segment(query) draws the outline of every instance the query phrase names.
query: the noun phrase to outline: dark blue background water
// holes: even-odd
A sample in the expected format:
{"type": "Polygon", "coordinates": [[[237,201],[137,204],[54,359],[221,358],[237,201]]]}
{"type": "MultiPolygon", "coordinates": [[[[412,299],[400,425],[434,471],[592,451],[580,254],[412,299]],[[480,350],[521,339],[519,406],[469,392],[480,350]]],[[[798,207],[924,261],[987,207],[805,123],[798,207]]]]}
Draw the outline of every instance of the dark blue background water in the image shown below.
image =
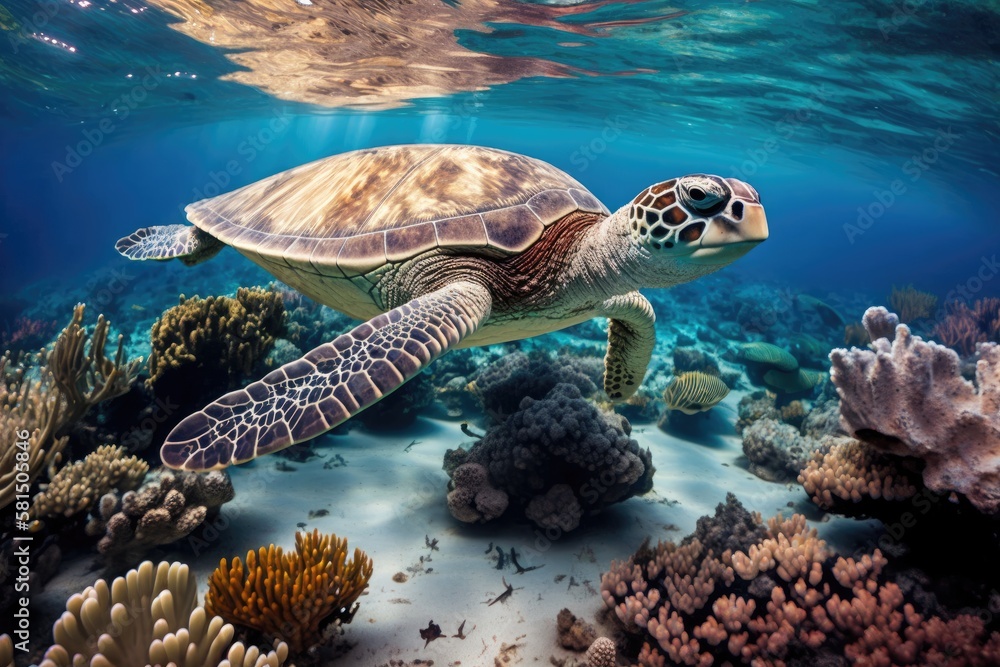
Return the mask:
{"type": "MultiPolygon", "coordinates": [[[[100,15],[69,5],[46,28],[77,48],[76,53],[37,39],[0,40],[3,95],[0,162],[0,274],[6,296],[35,280],[58,277],[70,286],[83,271],[117,263],[113,241],[140,226],[181,222],[184,204],[332,153],[373,145],[429,141],[474,143],[505,148],[551,161],[585,184],[614,210],[652,182],[695,171],[741,176],[758,188],[768,213],[772,238],[738,263],[738,271],[814,291],[864,291],[880,297],[893,285],[911,283],[944,297],[957,286],[986,277],[977,295],[1000,293],[993,257],[1000,253],[1000,178],[997,174],[1000,20],[996,6],[959,2],[900,5],[873,1],[856,3],[648,3],[602,10],[600,17],[653,17],[677,6],[690,13],[681,17],[604,29],[599,36],[571,37],[583,46],[560,48],[564,35],[532,27],[460,35],[465,47],[488,53],[530,54],[596,72],[564,79],[535,77],[386,111],[334,110],[279,100],[216,78],[235,68],[219,53],[171,30],[156,9],[133,15],[116,4],[100,15]],[[200,75],[164,78],[125,118],[112,100],[130,90],[146,66],[200,75]]],[[[4,6],[17,19],[41,6],[19,1],[4,6]]]]}

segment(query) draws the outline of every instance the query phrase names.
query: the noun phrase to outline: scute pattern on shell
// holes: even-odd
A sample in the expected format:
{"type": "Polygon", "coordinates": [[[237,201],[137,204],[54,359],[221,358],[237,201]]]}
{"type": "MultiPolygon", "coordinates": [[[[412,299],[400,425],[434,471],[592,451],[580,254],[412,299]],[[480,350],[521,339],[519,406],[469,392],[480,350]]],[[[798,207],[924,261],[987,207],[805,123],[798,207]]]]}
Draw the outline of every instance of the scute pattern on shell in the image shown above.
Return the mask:
{"type": "Polygon", "coordinates": [[[246,254],[282,260],[290,266],[306,268],[323,275],[332,275],[327,267],[336,266],[344,276],[369,270],[390,261],[400,261],[436,247],[490,247],[503,252],[520,252],[540,237],[545,227],[575,210],[607,214],[607,209],[575,179],[545,162],[508,152],[475,146],[414,145],[384,147],[345,153],[297,167],[232,192],[187,206],[188,219],[201,229],[246,254]]]}

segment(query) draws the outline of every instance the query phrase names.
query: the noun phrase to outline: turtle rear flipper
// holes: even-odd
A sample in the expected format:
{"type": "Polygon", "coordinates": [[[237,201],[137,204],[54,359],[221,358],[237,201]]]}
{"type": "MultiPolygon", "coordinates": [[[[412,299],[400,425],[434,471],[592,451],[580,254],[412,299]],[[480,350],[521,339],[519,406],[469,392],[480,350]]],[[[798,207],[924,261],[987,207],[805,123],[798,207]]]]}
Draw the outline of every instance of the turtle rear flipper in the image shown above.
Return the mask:
{"type": "Polygon", "coordinates": [[[177,258],[189,266],[199,263],[213,257],[223,248],[224,244],[196,227],[180,224],[142,228],[116,242],[115,248],[122,255],[133,260],[157,260],[162,261],[177,258]]]}
{"type": "Polygon", "coordinates": [[[195,471],[219,469],[280,450],[322,434],[388,395],[441,355],[472,333],[489,317],[493,301],[487,289],[473,282],[458,282],[412,300],[398,308],[378,316],[272,372],[243,389],[226,394],[208,406],[182,420],[167,437],[161,449],[161,459],[167,467],[195,471]]]}

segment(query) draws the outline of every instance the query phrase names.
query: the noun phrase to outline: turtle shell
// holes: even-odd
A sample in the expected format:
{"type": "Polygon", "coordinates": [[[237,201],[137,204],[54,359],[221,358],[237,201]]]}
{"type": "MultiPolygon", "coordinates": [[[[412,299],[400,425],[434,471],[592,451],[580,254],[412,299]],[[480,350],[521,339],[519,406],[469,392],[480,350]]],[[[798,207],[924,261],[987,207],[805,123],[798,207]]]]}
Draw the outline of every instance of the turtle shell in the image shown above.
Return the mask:
{"type": "Polygon", "coordinates": [[[187,218],[199,228],[248,255],[333,277],[350,277],[439,248],[491,251],[502,255],[522,252],[538,239],[546,227],[576,210],[607,215],[608,210],[582,185],[566,173],[540,160],[491,148],[456,145],[404,145],[348,152],[290,169],[237,190],[187,206],[187,218]]]}

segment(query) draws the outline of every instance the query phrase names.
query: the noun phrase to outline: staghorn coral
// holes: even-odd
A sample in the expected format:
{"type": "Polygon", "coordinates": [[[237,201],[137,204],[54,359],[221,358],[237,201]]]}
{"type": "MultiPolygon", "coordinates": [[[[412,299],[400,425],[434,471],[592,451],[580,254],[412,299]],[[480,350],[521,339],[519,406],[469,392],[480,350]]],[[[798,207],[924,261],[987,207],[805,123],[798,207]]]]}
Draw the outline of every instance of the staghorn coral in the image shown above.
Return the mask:
{"type": "Polygon", "coordinates": [[[64,466],[34,499],[30,512],[33,518],[49,517],[62,515],[68,517],[87,510],[102,496],[114,489],[125,491],[135,489],[141,484],[150,468],[146,462],[134,456],[129,456],[123,447],[104,445],[86,456],[84,460],[64,466]]]}
{"type": "Polygon", "coordinates": [[[826,510],[842,507],[846,503],[857,503],[874,500],[898,501],[912,498],[922,486],[919,472],[910,471],[900,465],[899,460],[877,452],[870,445],[848,438],[830,437],[824,441],[823,447],[816,451],[798,476],[798,480],[815,504],[826,510]]]}
{"type": "Polygon", "coordinates": [[[905,324],[896,326],[894,340],[875,335],[885,332],[894,317],[883,308],[869,308],[863,319],[873,341],[871,351],[838,349],[831,353],[832,370],[831,377],[841,398],[842,422],[848,433],[885,453],[919,458],[924,461],[923,480],[927,487],[939,493],[957,492],[965,496],[980,512],[993,515],[1000,514],[1000,344],[980,344],[975,386],[961,377],[959,357],[953,350],[913,335],[905,324]]]}
{"type": "Polygon", "coordinates": [[[948,312],[944,319],[937,324],[933,333],[942,343],[956,350],[964,356],[970,356],[975,353],[977,344],[983,342],[1000,342],[1000,298],[991,297],[976,301],[971,307],[967,303],[959,302],[949,304],[948,312]]]}
{"type": "Polygon", "coordinates": [[[166,311],[152,327],[149,384],[159,395],[190,396],[192,387],[199,387],[203,393],[215,393],[237,386],[268,353],[285,328],[285,310],[280,294],[259,288],[240,288],[235,297],[181,298],[178,305],[166,311]]]}
{"type": "Polygon", "coordinates": [[[614,562],[601,581],[601,596],[626,635],[631,658],[641,667],[663,667],[669,662],[686,665],[744,664],[783,667],[808,660],[817,664],[906,665],[987,667],[1000,661],[1000,633],[989,633],[980,617],[960,613],[947,621],[921,610],[886,573],[887,560],[878,549],[852,558],[837,557],[798,514],[785,521],[780,515],[765,522],[741,508],[732,496],[716,510],[714,533],[725,532],[727,523],[758,526],[758,530],[738,530],[739,536],[726,544],[709,546],[697,536],[690,536],[680,545],[661,541],[654,549],[644,545],[630,560],[614,562]],[[960,633],[961,643],[955,642],[953,633],[960,633]]]}
{"type": "Polygon", "coordinates": [[[330,632],[351,621],[358,607],[356,600],[365,591],[372,573],[372,560],[362,551],[356,548],[352,559],[347,561],[347,540],[332,534],[323,536],[316,530],[312,533],[296,533],[296,552],[286,555],[280,547],[271,546],[247,553],[246,567],[238,557],[233,558],[231,565],[224,559],[210,577],[205,607],[209,613],[217,614],[230,621],[282,639],[287,642],[293,652],[298,653],[324,642],[330,632]]]}
{"type": "Polygon", "coordinates": [[[110,324],[102,315],[89,335],[83,325],[85,306],[78,303],[69,325],[61,332],[52,348],[15,366],[7,355],[0,356],[0,488],[0,509],[13,502],[16,493],[26,497],[32,483],[46,468],[52,476],[67,441],[64,431],[96,404],[126,392],[135,380],[142,360],[125,361],[121,335],[113,360],[105,355],[110,324]],[[27,480],[16,480],[19,474],[26,475],[27,480]]]}
{"type": "Polygon", "coordinates": [[[728,394],[730,389],[719,377],[698,371],[689,371],[676,376],[664,392],[664,400],[667,410],[677,410],[690,415],[709,410],[722,401],[728,394]]]}
{"type": "Polygon", "coordinates": [[[938,299],[935,295],[917,290],[911,284],[901,288],[893,286],[888,299],[889,306],[893,312],[897,313],[901,322],[909,324],[917,320],[930,317],[934,312],[938,299]]]}
{"type": "Polygon", "coordinates": [[[239,642],[232,644],[235,628],[197,605],[197,584],[185,564],[145,561],[122,577],[115,579],[110,585],[102,579],[67,601],[67,609],[53,627],[54,644],[46,652],[40,667],[137,667],[141,665],[172,665],[176,667],[280,667],[288,657],[288,647],[280,642],[270,653],[263,654],[255,647],[248,648],[239,642]]]}
{"type": "Polygon", "coordinates": [[[578,513],[573,504],[577,504],[584,515],[595,513],[606,506],[649,491],[652,486],[653,468],[649,451],[640,449],[637,442],[629,438],[630,424],[616,414],[601,411],[583,397],[576,385],[558,384],[540,400],[528,397],[522,401],[519,410],[494,427],[468,451],[450,449],[446,454],[445,469],[457,471],[461,464],[477,463],[487,471],[489,485],[506,493],[512,506],[523,512],[537,496],[546,496],[556,485],[568,485],[570,493],[565,490],[536,503],[531,515],[538,521],[543,517],[562,517],[559,521],[544,519],[545,523],[559,523],[578,513]],[[560,497],[567,504],[561,511],[551,507],[551,501],[560,497]]]}
{"type": "Polygon", "coordinates": [[[86,533],[93,536],[104,535],[98,543],[98,550],[106,556],[133,559],[150,547],[174,542],[190,534],[208,518],[217,514],[222,504],[233,499],[234,493],[228,474],[223,471],[215,471],[208,473],[181,472],[157,469],[138,490],[121,493],[110,492],[101,497],[94,515],[86,526],[86,533]]]}

